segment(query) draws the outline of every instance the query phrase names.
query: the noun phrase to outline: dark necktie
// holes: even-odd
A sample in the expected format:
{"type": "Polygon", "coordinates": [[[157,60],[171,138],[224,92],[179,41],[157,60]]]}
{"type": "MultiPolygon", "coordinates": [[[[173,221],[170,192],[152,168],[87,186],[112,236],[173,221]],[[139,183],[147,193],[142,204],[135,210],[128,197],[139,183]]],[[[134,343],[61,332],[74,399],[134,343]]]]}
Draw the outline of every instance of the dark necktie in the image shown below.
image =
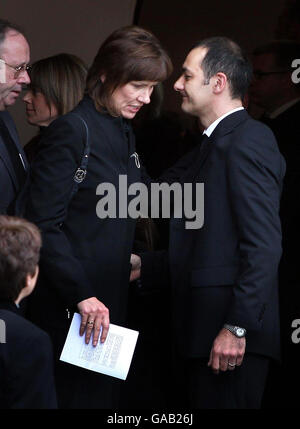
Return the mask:
{"type": "Polygon", "coordinates": [[[200,150],[200,153],[203,153],[205,151],[209,144],[209,137],[205,134],[202,135],[200,150]]]}
{"type": "Polygon", "coordinates": [[[196,177],[200,167],[202,158],[204,153],[206,152],[210,143],[210,138],[205,134],[203,134],[199,143],[200,147],[194,154],[195,155],[191,163],[191,164],[187,170],[185,175],[183,176],[186,183],[193,182],[194,178],[196,177]]]}

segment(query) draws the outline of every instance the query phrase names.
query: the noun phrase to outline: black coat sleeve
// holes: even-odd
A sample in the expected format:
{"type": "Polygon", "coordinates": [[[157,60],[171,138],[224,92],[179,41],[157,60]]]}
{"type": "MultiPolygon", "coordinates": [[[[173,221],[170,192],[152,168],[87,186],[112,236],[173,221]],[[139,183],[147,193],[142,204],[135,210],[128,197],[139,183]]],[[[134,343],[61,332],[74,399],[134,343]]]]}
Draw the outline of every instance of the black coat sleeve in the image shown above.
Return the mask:
{"type": "Polygon", "coordinates": [[[10,372],[8,393],[9,397],[9,407],[12,409],[52,409],[57,408],[57,403],[53,371],[53,359],[51,342],[49,337],[45,332],[41,332],[37,335],[33,335],[25,338],[18,344],[20,356],[15,356],[11,363],[12,368],[10,372]]]}
{"type": "Polygon", "coordinates": [[[234,220],[238,232],[239,254],[239,275],[233,291],[233,297],[227,316],[227,322],[236,325],[252,330],[260,329],[266,304],[270,299],[270,294],[276,294],[279,261],[281,256],[281,230],[279,214],[280,195],[285,167],[274,138],[268,128],[262,126],[243,137],[238,135],[230,148],[227,160],[228,191],[234,220]]]}
{"type": "Polygon", "coordinates": [[[85,136],[83,126],[79,120],[74,121],[68,116],[64,116],[53,122],[43,134],[36,157],[32,166],[24,216],[35,224],[41,229],[43,242],[41,254],[42,264],[48,278],[48,282],[67,306],[72,306],[85,299],[94,296],[94,292],[91,287],[79,259],[75,256],[67,236],[64,232],[62,226],[68,214],[68,206],[74,183],[73,179],[75,172],[79,165],[83,153],[85,136]]]}
{"type": "Polygon", "coordinates": [[[151,183],[166,183],[171,184],[175,182],[180,182],[184,176],[189,170],[190,167],[193,163],[195,159],[198,155],[200,149],[200,145],[197,145],[195,148],[184,155],[172,166],[166,170],[157,178],[151,178],[146,171],[145,167],[141,166],[141,179],[143,183],[150,187],[151,183]]]}

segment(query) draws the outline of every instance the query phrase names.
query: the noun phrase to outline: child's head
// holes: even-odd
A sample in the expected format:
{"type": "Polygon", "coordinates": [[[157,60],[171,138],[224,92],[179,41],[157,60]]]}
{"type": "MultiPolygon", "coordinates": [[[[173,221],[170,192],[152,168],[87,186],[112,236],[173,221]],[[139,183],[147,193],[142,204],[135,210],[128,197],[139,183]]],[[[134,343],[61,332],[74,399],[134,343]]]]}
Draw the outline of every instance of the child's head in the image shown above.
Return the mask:
{"type": "Polygon", "coordinates": [[[38,272],[38,268],[39,254],[41,246],[41,236],[37,227],[31,223],[21,218],[6,216],[0,216],[0,299],[12,301],[17,303],[23,298],[31,293],[35,285],[38,272]]]}

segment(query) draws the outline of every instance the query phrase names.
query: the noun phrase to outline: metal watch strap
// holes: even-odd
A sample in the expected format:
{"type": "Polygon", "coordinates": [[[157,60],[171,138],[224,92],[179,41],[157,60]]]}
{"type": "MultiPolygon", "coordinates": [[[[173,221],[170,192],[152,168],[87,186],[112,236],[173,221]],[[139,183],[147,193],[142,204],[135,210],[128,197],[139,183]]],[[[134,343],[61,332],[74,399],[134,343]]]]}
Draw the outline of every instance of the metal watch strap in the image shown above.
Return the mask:
{"type": "Polygon", "coordinates": [[[239,338],[241,338],[245,336],[246,334],[246,330],[243,328],[236,326],[228,324],[224,324],[223,327],[228,330],[233,334],[239,338]],[[237,331],[239,330],[241,330],[243,331],[243,335],[238,335],[237,331]]]}

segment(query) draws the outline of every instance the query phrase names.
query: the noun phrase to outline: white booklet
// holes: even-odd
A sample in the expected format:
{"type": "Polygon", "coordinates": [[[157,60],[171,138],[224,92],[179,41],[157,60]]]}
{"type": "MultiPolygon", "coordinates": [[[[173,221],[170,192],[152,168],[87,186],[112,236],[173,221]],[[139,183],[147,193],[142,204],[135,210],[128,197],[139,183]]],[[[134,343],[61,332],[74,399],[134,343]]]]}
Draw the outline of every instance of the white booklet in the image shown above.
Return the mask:
{"type": "Polygon", "coordinates": [[[60,358],[62,361],[104,374],[125,380],[129,370],[139,332],[112,324],[110,324],[109,331],[106,340],[102,345],[99,341],[95,348],[92,344],[92,336],[89,345],[85,344],[85,334],[81,337],[79,333],[81,318],[80,314],[75,313],[72,320],[71,324],[60,358]]]}

